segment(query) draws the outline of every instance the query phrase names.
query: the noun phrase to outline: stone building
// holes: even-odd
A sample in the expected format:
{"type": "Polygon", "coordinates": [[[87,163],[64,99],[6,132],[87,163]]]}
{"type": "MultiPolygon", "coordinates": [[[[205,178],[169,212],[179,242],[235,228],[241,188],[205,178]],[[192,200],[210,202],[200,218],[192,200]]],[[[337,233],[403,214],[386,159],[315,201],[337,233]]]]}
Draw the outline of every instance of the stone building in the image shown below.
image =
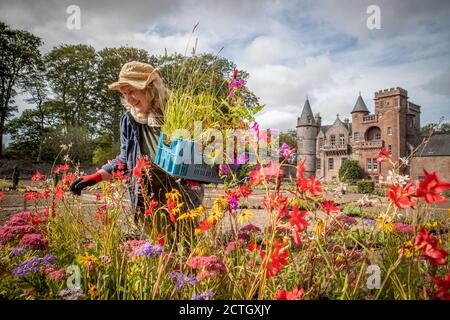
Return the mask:
{"type": "Polygon", "coordinates": [[[389,165],[385,163],[376,163],[376,157],[383,146],[390,151],[393,159],[397,159],[409,156],[414,149],[417,138],[420,134],[420,107],[408,100],[407,91],[398,87],[375,92],[374,101],[374,112],[371,114],[360,94],[351,112],[351,123],[349,119],[341,120],[338,114],[333,124],[329,125],[322,125],[319,113],[314,116],[308,99],[306,99],[301,115],[297,120],[298,159],[306,159],[305,174],[313,175],[326,181],[337,181],[339,177],[339,169],[343,161],[347,159],[356,160],[362,169],[363,178],[379,180],[380,176],[386,177],[389,165]]]}

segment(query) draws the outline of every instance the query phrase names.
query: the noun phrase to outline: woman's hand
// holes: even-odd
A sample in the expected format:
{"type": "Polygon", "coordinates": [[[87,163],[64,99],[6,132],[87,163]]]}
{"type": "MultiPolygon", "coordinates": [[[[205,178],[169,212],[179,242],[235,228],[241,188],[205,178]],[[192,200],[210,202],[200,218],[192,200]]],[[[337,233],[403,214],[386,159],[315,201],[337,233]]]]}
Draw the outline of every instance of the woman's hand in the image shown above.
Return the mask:
{"type": "Polygon", "coordinates": [[[70,187],[70,191],[77,195],[81,195],[81,191],[85,188],[89,186],[93,186],[94,185],[101,181],[102,181],[102,175],[100,172],[96,172],[95,174],[82,176],[78,178],[72,183],[70,187]]]}

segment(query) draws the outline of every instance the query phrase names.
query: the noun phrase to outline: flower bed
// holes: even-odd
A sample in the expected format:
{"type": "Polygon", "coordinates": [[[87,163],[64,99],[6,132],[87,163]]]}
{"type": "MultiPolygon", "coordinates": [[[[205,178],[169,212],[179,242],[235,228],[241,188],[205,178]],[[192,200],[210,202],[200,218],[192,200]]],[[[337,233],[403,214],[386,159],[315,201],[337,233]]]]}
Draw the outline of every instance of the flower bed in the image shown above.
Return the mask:
{"type": "MultiPolygon", "coordinates": [[[[344,209],[333,200],[325,200],[321,182],[303,175],[304,163],[299,161],[293,190],[282,190],[281,163],[260,163],[251,170],[248,183],[239,184],[229,176],[223,192],[209,208],[199,207],[186,212],[182,211],[183,199],[175,189],[166,193],[167,203],[159,204],[149,197],[146,202],[148,206],[135,232],[129,231],[134,225],[131,214],[126,212],[123,203],[126,198],[125,178],[118,175],[96,195],[96,215],[88,216],[83,212],[79,198],[66,192],[75,175],[68,166],[58,167],[61,178],[56,186],[42,175],[35,175],[34,182],[39,191],[24,194],[31,205],[30,211],[17,213],[0,228],[0,297],[8,299],[294,299],[449,299],[448,220],[438,221],[428,216],[433,204],[445,201],[441,194],[450,187],[433,172],[424,172],[424,178],[416,185],[411,182],[406,185],[391,183],[387,193],[389,204],[375,219],[359,219],[342,214],[344,209]],[[262,203],[268,222],[263,228],[253,225],[254,211],[243,206],[257,186],[262,186],[265,193],[262,203]],[[403,210],[412,210],[412,218],[399,217],[403,210]]],[[[139,174],[149,174],[147,165],[139,168],[139,174]]]]}

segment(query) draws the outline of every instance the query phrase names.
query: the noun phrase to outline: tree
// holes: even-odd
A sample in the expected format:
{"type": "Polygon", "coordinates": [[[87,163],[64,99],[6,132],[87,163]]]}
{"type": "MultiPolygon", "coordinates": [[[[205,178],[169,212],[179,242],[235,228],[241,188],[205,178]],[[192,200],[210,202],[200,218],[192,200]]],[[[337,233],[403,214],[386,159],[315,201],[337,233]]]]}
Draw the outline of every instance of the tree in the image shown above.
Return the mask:
{"type": "Polygon", "coordinates": [[[54,96],[54,112],[60,122],[64,125],[66,129],[76,127],[86,126],[90,133],[95,132],[95,126],[93,104],[93,96],[95,88],[95,78],[97,77],[96,66],[96,53],[93,47],[85,45],[62,45],[55,48],[47,54],[44,58],[46,65],[46,76],[51,92],[54,96]]]}
{"type": "Polygon", "coordinates": [[[361,179],[361,169],[359,166],[358,161],[354,160],[345,160],[342,164],[339,170],[339,177],[340,181],[350,181],[354,180],[361,179]]]}
{"type": "Polygon", "coordinates": [[[17,92],[19,80],[26,75],[29,70],[36,62],[40,58],[39,48],[42,43],[41,39],[26,31],[10,29],[6,24],[0,21],[0,113],[0,157],[2,156],[3,150],[3,135],[6,130],[6,123],[13,115],[17,110],[13,99],[17,92]]]}
{"type": "Polygon", "coordinates": [[[25,75],[21,81],[22,86],[24,89],[31,97],[25,101],[36,106],[36,113],[33,117],[37,117],[38,125],[37,139],[38,143],[38,150],[36,158],[36,161],[41,161],[43,149],[44,136],[46,128],[45,125],[47,113],[44,109],[48,109],[48,103],[46,108],[44,108],[47,98],[47,84],[45,80],[45,66],[40,54],[36,60],[36,64],[31,67],[28,74],[25,75]]]}
{"type": "Polygon", "coordinates": [[[428,135],[433,132],[433,134],[439,135],[440,134],[446,134],[450,133],[450,123],[443,123],[440,125],[435,124],[437,123],[430,123],[422,127],[421,128],[421,134],[424,135],[428,135]]]}

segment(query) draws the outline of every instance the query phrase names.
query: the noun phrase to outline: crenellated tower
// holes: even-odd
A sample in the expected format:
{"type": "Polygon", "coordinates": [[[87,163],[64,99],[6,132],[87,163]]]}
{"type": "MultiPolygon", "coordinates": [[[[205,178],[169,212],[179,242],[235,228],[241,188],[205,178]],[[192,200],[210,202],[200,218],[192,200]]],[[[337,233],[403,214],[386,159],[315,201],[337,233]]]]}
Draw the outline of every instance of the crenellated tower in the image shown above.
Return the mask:
{"type": "Polygon", "coordinates": [[[317,136],[320,126],[320,116],[314,117],[308,98],[306,98],[303,109],[301,115],[298,119],[296,129],[297,127],[297,136],[298,146],[297,157],[298,161],[306,158],[305,167],[305,175],[308,176],[315,175],[316,167],[316,142],[317,136]]]}

